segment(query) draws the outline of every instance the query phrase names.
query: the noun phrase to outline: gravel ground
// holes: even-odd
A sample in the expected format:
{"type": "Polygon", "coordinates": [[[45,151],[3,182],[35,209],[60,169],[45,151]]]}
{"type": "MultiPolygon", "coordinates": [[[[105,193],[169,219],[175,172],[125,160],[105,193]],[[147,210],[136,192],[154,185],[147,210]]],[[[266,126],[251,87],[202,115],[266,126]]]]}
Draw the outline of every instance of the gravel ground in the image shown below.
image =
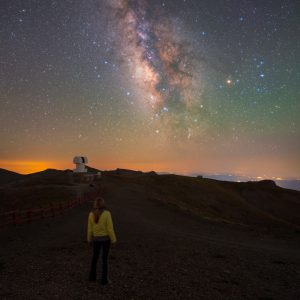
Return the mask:
{"type": "Polygon", "coordinates": [[[293,231],[276,236],[244,228],[200,220],[174,208],[134,197],[129,190],[116,188],[106,192],[107,203],[112,213],[118,240],[117,246],[110,251],[110,273],[111,285],[102,287],[98,282],[91,283],[87,281],[92,249],[86,242],[86,223],[91,204],[85,204],[61,216],[20,226],[7,228],[0,231],[0,299],[96,299],[95,297],[103,299],[261,299],[300,299],[300,276],[299,233],[293,231]]]}

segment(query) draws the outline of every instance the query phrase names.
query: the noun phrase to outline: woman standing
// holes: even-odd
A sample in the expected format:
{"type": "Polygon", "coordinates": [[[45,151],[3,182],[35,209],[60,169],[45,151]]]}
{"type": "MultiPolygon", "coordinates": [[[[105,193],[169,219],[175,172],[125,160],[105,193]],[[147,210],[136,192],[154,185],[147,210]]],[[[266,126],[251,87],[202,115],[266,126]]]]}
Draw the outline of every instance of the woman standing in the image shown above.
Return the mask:
{"type": "Polygon", "coordinates": [[[89,277],[89,281],[95,281],[97,277],[97,263],[100,251],[102,248],[102,271],[101,284],[105,285],[109,283],[108,276],[108,256],[111,243],[116,244],[116,239],[111,214],[106,208],[104,198],[98,197],[94,200],[93,211],[89,213],[88,220],[88,224],[87,237],[88,243],[93,244],[93,255],[92,259],[90,272],[89,277]]]}

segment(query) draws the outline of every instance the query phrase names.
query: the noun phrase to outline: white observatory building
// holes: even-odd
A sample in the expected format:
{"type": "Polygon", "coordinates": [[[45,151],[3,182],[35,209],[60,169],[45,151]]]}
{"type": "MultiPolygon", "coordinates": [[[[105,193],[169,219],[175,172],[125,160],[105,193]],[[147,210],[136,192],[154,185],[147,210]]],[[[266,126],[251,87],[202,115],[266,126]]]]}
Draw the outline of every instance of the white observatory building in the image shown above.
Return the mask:
{"type": "Polygon", "coordinates": [[[89,163],[88,162],[87,157],[81,156],[75,156],[73,160],[73,163],[76,164],[76,168],[72,171],[75,173],[86,173],[87,171],[86,167],[85,169],[85,164],[89,163]]]}

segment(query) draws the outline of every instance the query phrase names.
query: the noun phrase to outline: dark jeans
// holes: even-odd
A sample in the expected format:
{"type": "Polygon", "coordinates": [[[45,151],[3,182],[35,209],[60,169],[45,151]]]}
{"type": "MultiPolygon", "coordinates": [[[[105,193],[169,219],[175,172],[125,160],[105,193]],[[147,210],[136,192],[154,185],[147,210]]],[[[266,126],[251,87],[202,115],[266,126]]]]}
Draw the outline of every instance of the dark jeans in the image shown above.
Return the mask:
{"type": "Polygon", "coordinates": [[[106,241],[93,241],[93,254],[90,271],[89,280],[92,281],[96,280],[97,276],[97,263],[99,256],[99,254],[102,247],[102,272],[101,283],[105,284],[108,283],[108,256],[111,242],[108,240],[106,241]]]}

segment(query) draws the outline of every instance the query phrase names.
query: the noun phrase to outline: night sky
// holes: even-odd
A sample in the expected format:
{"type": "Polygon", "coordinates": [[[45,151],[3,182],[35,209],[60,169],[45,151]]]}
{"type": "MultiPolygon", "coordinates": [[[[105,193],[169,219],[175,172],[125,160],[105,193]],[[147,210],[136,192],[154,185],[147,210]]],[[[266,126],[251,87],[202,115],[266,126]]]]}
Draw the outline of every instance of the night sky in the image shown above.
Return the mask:
{"type": "Polygon", "coordinates": [[[24,173],[50,168],[72,168],[73,155],[87,155],[90,165],[101,169],[128,168],[148,171],[152,170],[190,174],[195,172],[232,173],[266,177],[300,177],[300,1],[250,0],[168,0],[130,1],[124,0],[4,1],[0,2],[0,100],[0,167],[24,173]]]}

